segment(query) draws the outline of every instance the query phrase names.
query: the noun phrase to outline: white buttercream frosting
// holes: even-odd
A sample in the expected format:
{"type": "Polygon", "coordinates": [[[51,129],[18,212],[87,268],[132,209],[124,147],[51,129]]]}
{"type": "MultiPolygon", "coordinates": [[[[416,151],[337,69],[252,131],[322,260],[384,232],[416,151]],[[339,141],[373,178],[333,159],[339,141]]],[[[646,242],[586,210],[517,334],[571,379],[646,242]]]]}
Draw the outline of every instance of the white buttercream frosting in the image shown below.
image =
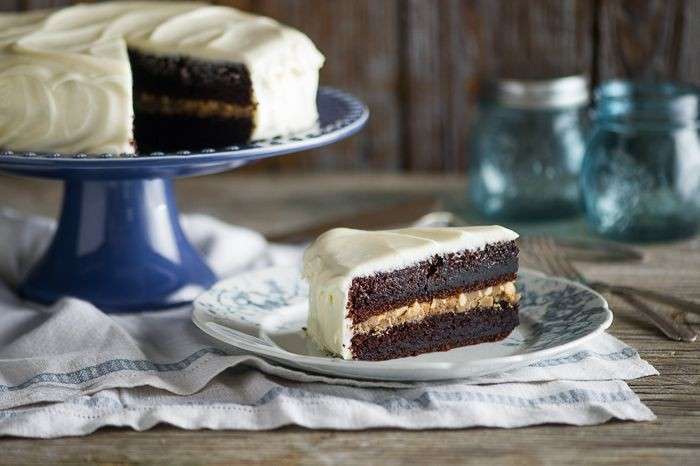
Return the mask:
{"type": "Polygon", "coordinates": [[[131,76],[126,47],[135,48],[148,53],[166,55],[180,55],[241,63],[247,67],[251,78],[256,105],[254,139],[272,137],[312,127],[318,118],[315,102],[319,71],[324,58],[304,34],[268,18],[242,12],[233,8],[190,2],[127,1],[73,6],[65,9],[0,15],[0,146],[6,149],[71,152],[123,152],[131,150],[133,108],[131,76]]]}
{"type": "Polygon", "coordinates": [[[441,255],[459,251],[482,249],[488,244],[517,240],[518,234],[502,226],[475,226],[471,227],[428,228],[411,228],[381,231],[366,231],[343,228],[333,229],[320,236],[304,253],[303,272],[309,284],[309,314],[307,328],[309,335],[323,348],[346,359],[351,359],[350,342],[352,335],[351,321],[347,316],[348,292],[353,278],[370,276],[378,272],[392,271],[408,267],[436,255],[441,255]]]}

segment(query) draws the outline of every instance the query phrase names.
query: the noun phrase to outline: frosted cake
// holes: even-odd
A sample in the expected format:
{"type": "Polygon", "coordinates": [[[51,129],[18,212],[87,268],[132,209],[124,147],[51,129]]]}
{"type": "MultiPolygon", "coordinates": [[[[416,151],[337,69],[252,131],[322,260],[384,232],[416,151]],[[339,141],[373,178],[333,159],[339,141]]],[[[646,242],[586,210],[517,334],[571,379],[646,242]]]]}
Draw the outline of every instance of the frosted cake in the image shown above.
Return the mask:
{"type": "Polygon", "coordinates": [[[518,325],[518,296],[515,286],[518,267],[517,233],[499,226],[479,226],[458,228],[415,228],[381,231],[365,231],[342,228],[330,230],[319,237],[305,252],[303,270],[310,287],[307,333],[325,351],[346,359],[371,360],[385,360],[503,339],[518,325]]]}
{"type": "Polygon", "coordinates": [[[325,60],[308,37],[269,18],[245,13],[234,8],[190,2],[126,1],[76,5],[61,9],[19,13],[0,13],[0,149],[70,153],[127,153],[136,151],[194,149],[223,146],[282,135],[314,127],[318,118],[316,102],[319,69],[325,60]]]}

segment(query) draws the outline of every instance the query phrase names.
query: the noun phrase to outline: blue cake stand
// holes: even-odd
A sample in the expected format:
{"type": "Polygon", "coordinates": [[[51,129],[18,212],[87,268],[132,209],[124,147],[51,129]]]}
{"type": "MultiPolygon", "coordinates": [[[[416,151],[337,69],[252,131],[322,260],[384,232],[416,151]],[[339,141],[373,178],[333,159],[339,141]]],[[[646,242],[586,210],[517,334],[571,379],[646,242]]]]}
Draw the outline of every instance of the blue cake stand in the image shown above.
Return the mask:
{"type": "Polygon", "coordinates": [[[26,176],[60,179],[65,181],[64,199],[56,233],[46,253],[30,272],[18,291],[25,297],[41,303],[51,303],[64,296],[83,298],[110,313],[165,309],[189,303],[217,279],[186,238],[180,225],[172,185],[172,178],[215,173],[236,168],[257,160],[306,150],[330,144],[352,135],[363,127],[369,116],[367,108],[352,95],[330,88],[320,88],[317,99],[320,118],[316,128],[288,137],[257,141],[245,145],[167,153],[82,155],[0,151],[0,170],[26,176]]]}

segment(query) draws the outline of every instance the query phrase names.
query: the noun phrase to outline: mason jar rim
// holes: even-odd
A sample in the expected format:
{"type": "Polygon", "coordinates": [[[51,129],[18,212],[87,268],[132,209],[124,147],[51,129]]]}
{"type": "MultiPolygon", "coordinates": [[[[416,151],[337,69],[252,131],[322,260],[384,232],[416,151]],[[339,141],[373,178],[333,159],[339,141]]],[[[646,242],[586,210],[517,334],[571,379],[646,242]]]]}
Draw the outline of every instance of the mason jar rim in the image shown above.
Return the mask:
{"type": "Polygon", "coordinates": [[[654,121],[691,122],[697,121],[700,114],[700,88],[691,84],[669,81],[656,82],[636,81],[620,79],[614,79],[605,82],[598,86],[594,92],[596,107],[595,113],[598,118],[629,121],[654,121]]]}
{"type": "Polygon", "coordinates": [[[527,109],[548,109],[581,106],[586,105],[589,99],[588,78],[584,75],[571,75],[549,79],[501,79],[496,84],[496,96],[499,103],[504,106],[527,109]]]}

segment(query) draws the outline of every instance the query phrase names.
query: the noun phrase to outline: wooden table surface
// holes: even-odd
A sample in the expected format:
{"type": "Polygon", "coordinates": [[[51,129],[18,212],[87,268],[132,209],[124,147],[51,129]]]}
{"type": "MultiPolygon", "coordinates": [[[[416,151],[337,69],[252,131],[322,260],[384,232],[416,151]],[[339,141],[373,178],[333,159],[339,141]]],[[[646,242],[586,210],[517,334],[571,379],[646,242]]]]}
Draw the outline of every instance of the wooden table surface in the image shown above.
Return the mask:
{"type": "MultiPolygon", "coordinates": [[[[651,465],[664,464],[700,464],[700,343],[670,342],[631,309],[613,298],[610,302],[616,316],[611,332],[639,350],[642,356],[658,369],[662,375],[629,382],[632,388],[659,418],[648,423],[612,422],[600,426],[580,427],[549,425],[509,430],[476,428],[461,430],[406,431],[381,429],[357,432],[315,431],[292,427],[269,432],[183,431],[165,425],[146,432],[109,428],[87,437],[50,440],[0,439],[0,462],[11,464],[26,462],[49,464],[68,463],[101,463],[106,464],[147,463],[183,464],[204,463],[273,465],[357,463],[391,465],[424,464],[609,464],[651,465]]],[[[466,183],[460,176],[396,175],[284,175],[235,174],[191,179],[178,182],[178,194],[182,211],[204,211],[269,234],[280,233],[344,215],[375,208],[418,195],[436,195],[450,208],[459,208],[466,183]]],[[[579,264],[589,276],[622,284],[636,284],[700,300],[700,239],[680,243],[645,246],[646,258],[644,264],[593,265],[579,264]]],[[[51,182],[0,177],[0,204],[54,216],[59,204],[59,186],[51,182]]],[[[580,223],[539,227],[580,230],[580,223]]]]}

